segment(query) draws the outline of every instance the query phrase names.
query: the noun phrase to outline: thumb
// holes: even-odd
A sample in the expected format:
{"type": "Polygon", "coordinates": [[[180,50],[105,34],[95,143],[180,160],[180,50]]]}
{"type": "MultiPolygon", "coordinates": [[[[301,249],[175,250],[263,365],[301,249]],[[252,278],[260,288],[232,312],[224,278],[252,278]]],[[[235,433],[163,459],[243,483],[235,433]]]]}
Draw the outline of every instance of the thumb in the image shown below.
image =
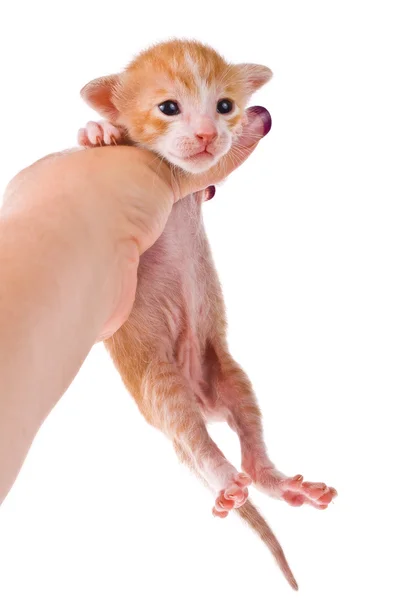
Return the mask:
{"type": "Polygon", "coordinates": [[[218,183],[224,179],[247,159],[254,150],[262,138],[270,131],[271,125],[271,117],[269,112],[265,108],[258,106],[247,109],[246,114],[246,121],[240,136],[233,144],[229,152],[212,168],[206,172],[195,175],[188,174],[183,171],[175,175],[173,185],[176,199],[182,198],[189,194],[203,189],[210,185],[218,183]]]}

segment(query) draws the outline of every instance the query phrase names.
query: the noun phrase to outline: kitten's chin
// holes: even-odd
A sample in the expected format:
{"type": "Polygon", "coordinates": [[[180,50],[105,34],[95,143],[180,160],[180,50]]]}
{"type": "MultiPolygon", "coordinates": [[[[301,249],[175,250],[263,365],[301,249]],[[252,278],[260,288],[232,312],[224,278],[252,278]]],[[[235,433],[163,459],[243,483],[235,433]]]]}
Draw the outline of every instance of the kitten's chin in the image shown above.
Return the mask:
{"type": "Polygon", "coordinates": [[[189,159],[179,158],[175,156],[167,157],[168,161],[175,165],[179,167],[187,173],[196,174],[200,173],[205,172],[215,165],[218,161],[220,157],[216,157],[209,154],[203,155],[198,155],[189,159]]]}

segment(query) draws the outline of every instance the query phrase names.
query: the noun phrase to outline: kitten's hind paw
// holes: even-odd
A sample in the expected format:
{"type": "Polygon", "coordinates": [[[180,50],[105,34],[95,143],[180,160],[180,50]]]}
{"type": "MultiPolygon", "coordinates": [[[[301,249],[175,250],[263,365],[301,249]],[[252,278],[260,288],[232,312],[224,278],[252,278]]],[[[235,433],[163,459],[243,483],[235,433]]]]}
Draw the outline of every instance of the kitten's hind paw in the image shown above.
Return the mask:
{"type": "Polygon", "coordinates": [[[241,507],[246,501],[249,494],[248,487],[252,482],[249,476],[243,473],[238,473],[232,480],[228,486],[218,494],[213,510],[213,515],[222,518],[226,518],[232,509],[241,507]]]}
{"type": "Polygon", "coordinates": [[[323,483],[304,482],[302,476],[295,476],[297,477],[290,478],[282,482],[282,499],[284,500],[293,506],[298,506],[306,503],[320,510],[326,509],[333,499],[337,496],[337,492],[333,487],[329,487],[323,483]]]}
{"type": "Polygon", "coordinates": [[[297,475],[293,477],[286,477],[269,466],[259,470],[253,481],[259,490],[285,501],[290,505],[296,507],[304,504],[308,504],[320,510],[326,509],[333,499],[337,496],[337,492],[333,487],[329,487],[324,483],[304,482],[302,475],[297,475]]]}

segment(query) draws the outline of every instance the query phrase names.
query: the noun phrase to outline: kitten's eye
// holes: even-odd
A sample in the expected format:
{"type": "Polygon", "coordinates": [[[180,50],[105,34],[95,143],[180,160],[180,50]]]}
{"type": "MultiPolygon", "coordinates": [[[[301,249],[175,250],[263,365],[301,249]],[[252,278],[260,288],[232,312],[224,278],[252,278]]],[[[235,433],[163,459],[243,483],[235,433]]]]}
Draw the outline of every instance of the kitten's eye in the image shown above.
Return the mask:
{"type": "Polygon", "coordinates": [[[158,106],[161,112],[163,113],[167,116],[174,116],[180,113],[180,111],[177,103],[171,100],[167,100],[158,105],[158,106]]]}
{"type": "Polygon", "coordinates": [[[233,108],[233,103],[231,100],[227,99],[221,99],[217,104],[217,112],[221,114],[227,114],[231,112],[233,108]]]}

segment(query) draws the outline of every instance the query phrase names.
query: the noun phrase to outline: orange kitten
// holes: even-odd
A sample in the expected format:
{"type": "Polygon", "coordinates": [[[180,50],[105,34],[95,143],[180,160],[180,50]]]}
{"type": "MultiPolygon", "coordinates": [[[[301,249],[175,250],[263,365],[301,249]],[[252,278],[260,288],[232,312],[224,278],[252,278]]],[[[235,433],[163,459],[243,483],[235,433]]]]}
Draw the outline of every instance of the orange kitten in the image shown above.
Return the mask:
{"type": "MultiPolygon", "coordinates": [[[[143,254],[140,261],[136,299],[129,320],[106,344],[126,386],[133,396],[147,421],[169,435],[180,458],[196,472],[216,496],[213,514],[223,518],[233,509],[254,529],[271,550],[291,586],[297,590],[297,585],[281,548],[270,528],[248,498],[248,487],[252,481],[259,489],[294,506],[306,504],[325,509],[337,493],[322,483],[306,483],[301,476],[287,477],[275,469],[267,454],[263,438],[260,410],[249,379],[231,356],[227,347],[225,311],[222,293],[203,226],[201,204],[214,193],[209,190],[187,197],[175,205],[164,232],[155,245],[143,254]],[[229,462],[208,434],[206,421],[225,420],[238,435],[241,443],[243,473],[238,472],[229,462]]],[[[267,67],[251,64],[231,65],[212,49],[197,42],[172,41],[156,45],[139,55],[122,74],[100,78],[87,84],[82,91],[83,98],[108,121],[103,123],[90,123],[79,134],[80,144],[88,146],[130,140],[151,150],[174,165],[191,173],[208,170],[228,152],[246,117],[245,108],[252,94],[269,80],[273,74],[267,67]]],[[[270,129],[270,118],[266,109],[255,107],[265,124],[265,133],[270,129]]]]}

